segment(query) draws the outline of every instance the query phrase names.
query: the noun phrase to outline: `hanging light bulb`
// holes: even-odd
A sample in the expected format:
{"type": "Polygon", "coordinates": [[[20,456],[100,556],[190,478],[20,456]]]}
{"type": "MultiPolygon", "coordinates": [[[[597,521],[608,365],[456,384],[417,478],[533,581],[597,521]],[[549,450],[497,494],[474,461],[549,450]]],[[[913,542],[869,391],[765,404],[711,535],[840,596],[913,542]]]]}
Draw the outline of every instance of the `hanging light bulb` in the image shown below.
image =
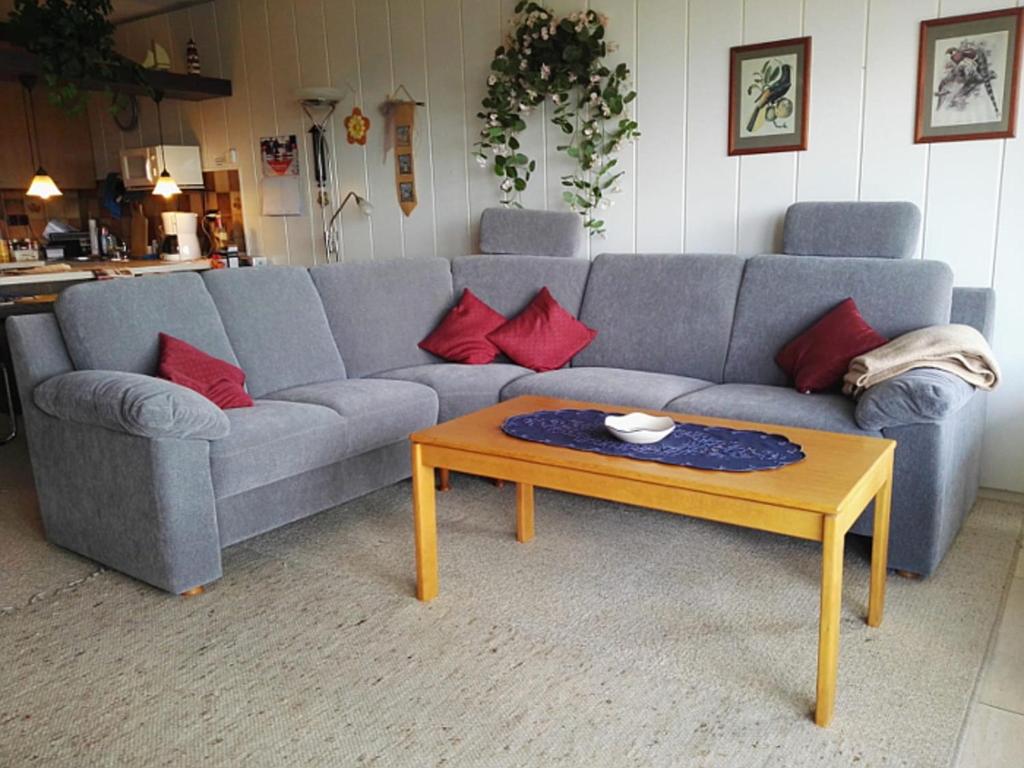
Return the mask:
{"type": "Polygon", "coordinates": [[[357,206],[362,214],[368,217],[372,216],[373,210],[373,205],[366,199],[360,196],[356,195],[357,206]]]}
{"type": "MultiPolygon", "coordinates": [[[[23,106],[25,110],[26,123],[30,126],[29,138],[31,159],[34,164],[36,157],[36,150],[39,146],[36,124],[32,90],[35,84],[35,77],[26,75],[20,78],[23,87],[23,106]],[[24,97],[27,91],[27,101],[24,97]]],[[[63,195],[52,178],[46,172],[39,164],[26,192],[26,196],[35,197],[45,200],[63,195]]]]}
{"type": "Polygon", "coordinates": [[[62,193],[53,180],[42,167],[39,167],[32,179],[26,195],[32,197],[37,197],[45,200],[55,197],[62,196],[62,193]]]}
{"type": "Polygon", "coordinates": [[[179,194],[181,190],[169,173],[166,166],[166,157],[162,127],[162,120],[160,106],[163,96],[162,91],[157,91],[154,96],[154,100],[157,108],[159,137],[161,150],[163,169],[152,191],[156,195],[162,196],[166,201],[179,194]]]}
{"type": "Polygon", "coordinates": [[[156,195],[169,199],[179,194],[181,190],[165,168],[160,175],[152,191],[156,195]]]}

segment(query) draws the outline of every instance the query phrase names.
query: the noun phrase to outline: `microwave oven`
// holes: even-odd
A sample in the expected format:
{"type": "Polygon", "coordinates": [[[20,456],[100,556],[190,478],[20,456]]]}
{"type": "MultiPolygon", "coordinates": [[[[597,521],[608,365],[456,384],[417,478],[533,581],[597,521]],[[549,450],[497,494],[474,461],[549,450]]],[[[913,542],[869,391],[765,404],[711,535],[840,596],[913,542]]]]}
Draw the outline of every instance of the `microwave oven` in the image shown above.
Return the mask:
{"type": "Polygon", "coordinates": [[[126,188],[130,190],[153,189],[166,163],[166,169],[181,189],[204,187],[200,149],[196,146],[172,145],[157,145],[121,150],[121,174],[126,188]]]}

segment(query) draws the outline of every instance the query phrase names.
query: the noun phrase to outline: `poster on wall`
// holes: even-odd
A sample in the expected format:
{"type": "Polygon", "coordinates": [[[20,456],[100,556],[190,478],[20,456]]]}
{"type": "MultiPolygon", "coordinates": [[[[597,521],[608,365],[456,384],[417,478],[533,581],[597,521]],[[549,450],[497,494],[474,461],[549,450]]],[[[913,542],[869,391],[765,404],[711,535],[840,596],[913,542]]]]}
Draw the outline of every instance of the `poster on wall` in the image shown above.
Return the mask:
{"type": "Polygon", "coordinates": [[[730,70],[728,155],[804,150],[807,148],[807,130],[810,75],[811,37],[802,37],[730,48],[730,70]]]}
{"type": "Polygon", "coordinates": [[[1024,13],[1021,9],[1012,9],[922,21],[920,35],[917,101],[915,143],[1014,137],[1015,129],[1021,46],[1020,28],[1024,13]]]}
{"type": "Polygon", "coordinates": [[[293,135],[260,137],[261,161],[261,175],[260,188],[262,204],[262,215],[267,216],[302,216],[303,209],[299,170],[297,137],[293,135]]]}
{"type": "Polygon", "coordinates": [[[299,176],[299,169],[297,139],[296,134],[276,136],[261,137],[260,141],[262,165],[262,175],[266,177],[299,176]]]}

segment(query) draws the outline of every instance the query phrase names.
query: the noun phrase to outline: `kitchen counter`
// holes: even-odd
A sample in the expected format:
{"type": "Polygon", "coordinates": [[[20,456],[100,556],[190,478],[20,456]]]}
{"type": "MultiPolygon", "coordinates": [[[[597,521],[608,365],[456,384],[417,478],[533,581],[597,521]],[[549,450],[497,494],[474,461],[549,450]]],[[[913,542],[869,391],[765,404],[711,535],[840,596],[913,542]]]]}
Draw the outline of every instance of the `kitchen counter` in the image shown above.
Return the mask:
{"type": "Polygon", "coordinates": [[[17,267],[10,264],[0,264],[0,294],[5,287],[35,285],[99,279],[104,277],[133,276],[183,271],[203,271],[211,268],[211,261],[207,259],[189,261],[133,260],[120,262],[100,260],[65,262],[59,261],[46,263],[38,267],[17,267]]]}

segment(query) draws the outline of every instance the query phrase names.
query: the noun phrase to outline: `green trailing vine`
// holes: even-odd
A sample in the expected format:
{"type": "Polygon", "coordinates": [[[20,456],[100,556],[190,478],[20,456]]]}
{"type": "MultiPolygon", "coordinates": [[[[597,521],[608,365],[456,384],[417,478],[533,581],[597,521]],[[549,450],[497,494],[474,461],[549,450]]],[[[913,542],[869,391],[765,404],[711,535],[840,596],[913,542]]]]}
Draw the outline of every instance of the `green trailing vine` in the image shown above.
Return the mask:
{"type": "Polygon", "coordinates": [[[88,97],[83,81],[106,83],[105,90],[110,91],[109,82],[131,82],[147,86],[144,71],[139,65],[124,58],[115,51],[113,37],[114,27],[108,18],[112,10],[111,0],[16,0],[3,30],[3,37],[39,56],[41,76],[48,89],[50,101],[70,114],[77,114],[84,108],[88,97]]]}
{"type": "Polygon", "coordinates": [[[590,235],[603,233],[606,226],[599,213],[611,204],[609,195],[619,190],[618,183],[624,172],[618,169],[615,155],[622,144],[639,137],[638,124],[630,117],[628,105],[636,98],[627,64],[621,63],[610,69],[602,59],[615,48],[605,40],[607,17],[593,10],[577,11],[560,18],[540,3],[523,0],[516,5],[512,32],[495,53],[488,79],[488,91],[478,115],[484,122],[474,153],[480,166],[492,164],[503,194],[503,205],[519,206],[537,162],[526,155],[518,137],[527,127],[525,118],[549,99],[554,105],[552,121],[566,137],[566,143],[556,146],[577,163],[574,172],[561,177],[564,201],[583,218],[590,235]]]}

